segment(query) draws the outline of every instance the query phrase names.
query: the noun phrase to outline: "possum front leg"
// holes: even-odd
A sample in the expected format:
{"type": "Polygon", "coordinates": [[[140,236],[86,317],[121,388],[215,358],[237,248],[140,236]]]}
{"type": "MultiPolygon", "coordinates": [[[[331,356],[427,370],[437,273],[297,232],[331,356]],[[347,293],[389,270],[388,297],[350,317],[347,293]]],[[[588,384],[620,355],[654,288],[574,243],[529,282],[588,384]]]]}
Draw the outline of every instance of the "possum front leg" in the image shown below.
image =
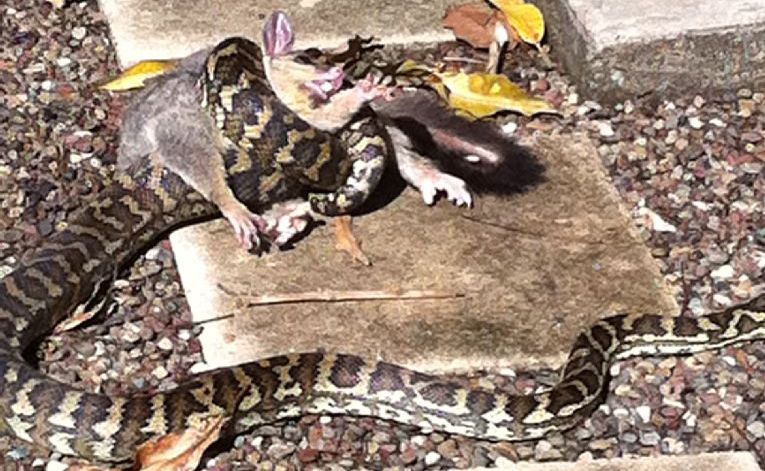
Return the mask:
{"type": "Polygon", "coordinates": [[[248,250],[260,242],[259,233],[267,224],[259,215],[253,213],[235,197],[227,182],[222,153],[223,146],[220,140],[220,135],[212,120],[201,108],[199,92],[196,86],[197,74],[192,71],[183,70],[157,80],[133,98],[123,114],[123,124],[121,128],[117,164],[122,170],[128,172],[145,164],[146,159],[150,158],[177,174],[188,184],[216,205],[232,226],[237,239],[248,250]]]}
{"type": "Polygon", "coordinates": [[[400,174],[408,183],[420,191],[425,204],[432,205],[438,193],[443,191],[448,201],[458,206],[472,206],[472,197],[467,185],[462,179],[441,171],[429,160],[411,148],[409,140],[405,134],[396,127],[389,126],[387,129],[391,137],[396,154],[396,160],[400,174]]]}

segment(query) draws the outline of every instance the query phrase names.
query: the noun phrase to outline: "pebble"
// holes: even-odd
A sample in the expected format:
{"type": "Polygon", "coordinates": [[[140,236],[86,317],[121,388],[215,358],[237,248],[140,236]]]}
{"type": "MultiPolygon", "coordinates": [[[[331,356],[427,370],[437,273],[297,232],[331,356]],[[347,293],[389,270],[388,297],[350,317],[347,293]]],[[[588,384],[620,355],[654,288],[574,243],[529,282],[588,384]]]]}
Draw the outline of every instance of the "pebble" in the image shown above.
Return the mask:
{"type": "Polygon", "coordinates": [[[286,443],[279,441],[269,446],[267,450],[267,454],[271,457],[278,460],[282,459],[286,457],[294,452],[296,448],[294,444],[290,443],[286,443]]]}
{"type": "Polygon", "coordinates": [[[726,280],[731,278],[735,275],[735,271],[731,265],[723,265],[716,269],[711,272],[710,275],[713,278],[719,280],[726,280]]]}
{"type": "Polygon", "coordinates": [[[661,437],[657,432],[653,431],[647,432],[640,432],[640,443],[646,446],[652,446],[657,445],[660,441],[661,437]]]}
{"type": "Polygon", "coordinates": [[[74,39],[81,40],[85,38],[87,34],[87,30],[86,28],[81,26],[77,26],[72,29],[71,34],[74,39]]]}
{"type": "Polygon", "coordinates": [[[424,460],[426,465],[428,466],[432,466],[438,463],[441,459],[441,455],[438,453],[434,451],[429,451],[425,456],[424,460]]]}
{"type": "Polygon", "coordinates": [[[747,425],[747,430],[750,434],[756,438],[761,438],[765,437],[765,423],[758,421],[754,421],[747,425]]]}
{"type": "Polygon", "coordinates": [[[604,122],[600,122],[598,125],[598,131],[601,137],[612,137],[616,134],[615,133],[610,123],[604,122]]]}
{"type": "Polygon", "coordinates": [[[704,126],[704,122],[698,117],[697,116],[693,116],[688,119],[688,122],[691,127],[695,129],[700,129],[704,126]]]}
{"type": "Polygon", "coordinates": [[[159,365],[153,369],[151,374],[156,378],[158,379],[162,379],[166,378],[169,374],[169,373],[165,367],[161,365],[159,365]]]}
{"type": "Polygon", "coordinates": [[[65,471],[70,468],[68,464],[53,460],[54,461],[49,461],[47,465],[45,467],[45,471],[65,471]]]}
{"type": "Polygon", "coordinates": [[[173,349],[173,344],[171,340],[166,337],[164,337],[158,342],[157,343],[157,347],[162,350],[167,351],[169,351],[173,349]]]}
{"type": "Polygon", "coordinates": [[[651,408],[646,405],[642,405],[635,408],[635,411],[638,416],[643,423],[648,423],[650,419],[651,415],[651,408]]]}

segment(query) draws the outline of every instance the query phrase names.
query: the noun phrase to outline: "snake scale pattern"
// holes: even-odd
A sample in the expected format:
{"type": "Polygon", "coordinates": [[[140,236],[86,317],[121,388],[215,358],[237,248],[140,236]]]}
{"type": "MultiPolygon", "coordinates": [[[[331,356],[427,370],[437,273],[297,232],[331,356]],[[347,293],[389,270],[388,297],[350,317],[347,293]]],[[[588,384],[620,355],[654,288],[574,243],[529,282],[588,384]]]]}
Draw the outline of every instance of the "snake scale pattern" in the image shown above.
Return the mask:
{"type": "MultiPolygon", "coordinates": [[[[150,438],[185,429],[211,417],[229,417],[227,432],[238,433],[258,425],[307,413],[369,415],[454,433],[496,440],[536,439],[551,431],[572,427],[598,406],[606,392],[609,365],[616,360],[638,355],[687,354],[765,337],[765,295],[740,306],[694,319],[645,315],[621,315],[601,320],[577,337],[558,384],[548,391],[519,397],[408,370],[398,366],[343,354],[309,353],[280,356],[201,375],[171,391],[114,397],[82,391],[43,375],[21,356],[32,344],[113,280],[119,269],[173,228],[216,214],[216,208],[183,182],[181,178],[163,168],[148,166],[131,176],[118,175],[99,199],[83,206],[62,229],[21,259],[16,269],[0,281],[0,431],[60,452],[100,462],[131,462],[137,447],[150,438]]],[[[311,180],[311,176],[321,175],[322,164],[308,172],[301,172],[329,155],[312,149],[310,142],[298,153],[300,135],[318,136],[272,100],[273,95],[255,70],[242,89],[256,93],[247,99],[271,104],[256,116],[224,117],[222,128],[234,144],[245,137],[257,149],[243,153],[232,147],[225,160],[237,197],[254,208],[291,197],[315,186],[331,192],[343,187],[343,180],[331,175],[311,180]],[[283,150],[282,165],[272,161],[283,150]]],[[[350,162],[384,151],[374,140],[380,134],[373,121],[362,119],[336,136],[328,136],[325,145],[340,146],[332,139],[351,139],[354,143],[346,148],[350,162]]],[[[222,107],[247,95],[229,95],[222,88],[206,96],[220,101],[222,107]]],[[[339,174],[352,171],[346,163],[334,165],[339,174]]],[[[238,54],[238,45],[223,55],[238,54]]],[[[208,64],[214,69],[215,53],[208,64]]]]}

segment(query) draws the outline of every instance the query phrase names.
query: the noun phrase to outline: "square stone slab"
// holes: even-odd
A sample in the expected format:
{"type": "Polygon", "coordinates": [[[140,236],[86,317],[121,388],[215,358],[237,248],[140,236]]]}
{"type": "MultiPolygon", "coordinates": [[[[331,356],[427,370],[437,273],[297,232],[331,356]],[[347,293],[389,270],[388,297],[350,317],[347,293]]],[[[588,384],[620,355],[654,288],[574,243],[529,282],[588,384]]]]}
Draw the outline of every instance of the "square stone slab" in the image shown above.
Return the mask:
{"type": "Polygon", "coordinates": [[[99,4],[109,22],[121,64],[126,67],[140,60],[181,57],[215,43],[229,36],[242,35],[260,42],[262,24],[267,16],[276,9],[287,12],[296,29],[296,47],[300,49],[308,47],[336,47],[357,34],[364,37],[373,36],[386,43],[434,42],[454,39],[453,34],[441,26],[440,21],[450,4],[465,3],[458,0],[416,0],[379,2],[374,0],[261,0],[257,1],[247,0],[220,1],[216,0],[178,0],[173,2],[150,0],[99,0],[99,4]]]}
{"type": "MultiPolygon", "coordinates": [[[[586,461],[580,461],[569,463],[532,463],[522,462],[496,466],[491,470],[510,471],[761,471],[753,454],[748,452],[721,452],[719,453],[705,453],[697,455],[671,456],[632,457],[586,461]]],[[[475,468],[475,471],[489,471],[489,468],[475,468]]]]}
{"type": "Polygon", "coordinates": [[[355,265],[346,254],[335,251],[331,227],[318,228],[292,250],[257,258],[239,248],[226,221],[219,221],[182,229],[170,236],[194,320],[205,324],[201,337],[206,363],[197,369],[217,368],[289,352],[323,349],[382,359],[422,371],[437,372],[560,365],[576,335],[596,319],[617,311],[673,313],[678,309],[646,247],[642,244],[600,164],[597,154],[587,137],[538,137],[532,148],[547,166],[547,181],[526,194],[505,198],[481,198],[474,210],[458,209],[443,201],[435,207],[425,206],[415,192],[409,190],[384,208],[355,219],[355,232],[374,265],[370,267],[355,265]],[[248,297],[272,294],[296,294],[323,290],[433,290],[465,294],[462,298],[396,301],[320,302],[249,307],[248,297]]]}
{"type": "Polygon", "coordinates": [[[760,88],[765,82],[765,0],[732,1],[722,4],[713,0],[675,0],[668,2],[649,0],[534,0],[545,14],[548,36],[555,55],[561,59],[582,93],[604,103],[612,103],[644,94],[657,94],[657,99],[669,99],[676,96],[736,90],[743,87],[760,88]]]}

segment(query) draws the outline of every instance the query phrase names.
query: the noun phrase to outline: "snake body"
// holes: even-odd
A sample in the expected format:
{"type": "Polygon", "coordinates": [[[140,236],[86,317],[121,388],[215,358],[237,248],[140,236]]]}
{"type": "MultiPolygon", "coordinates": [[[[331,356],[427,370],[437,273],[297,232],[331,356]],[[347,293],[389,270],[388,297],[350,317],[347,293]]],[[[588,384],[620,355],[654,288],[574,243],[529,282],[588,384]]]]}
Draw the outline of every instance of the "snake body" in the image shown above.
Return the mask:
{"type": "MultiPolygon", "coordinates": [[[[76,212],[65,227],[21,259],[15,270],[0,280],[0,430],[58,452],[104,462],[131,462],[137,447],[149,439],[198,425],[212,416],[229,418],[227,432],[238,433],[257,425],[309,413],[367,415],[454,433],[494,440],[528,440],[576,425],[603,400],[611,362],[636,355],[686,354],[765,337],[765,296],[759,296],[747,304],[694,319],[653,315],[620,315],[600,320],[577,337],[557,385],[548,391],[529,395],[512,395],[412,371],[389,363],[369,361],[357,356],[316,352],[281,356],[203,374],[170,391],[120,397],[86,392],[43,375],[22,357],[26,349],[112,280],[119,269],[173,228],[216,214],[216,208],[174,174],[161,167],[147,166],[131,176],[118,175],[105,193],[76,212]]],[[[270,104],[255,116],[224,116],[220,121],[231,142],[260,149],[243,154],[233,146],[225,157],[231,183],[240,199],[253,206],[266,205],[313,187],[335,192],[345,184],[340,177],[305,170],[328,155],[314,150],[297,151],[296,118],[280,108],[256,68],[247,73],[249,81],[231,95],[231,100],[248,99],[270,104]]],[[[360,125],[343,130],[338,138],[357,138],[348,149],[349,161],[381,151],[377,146],[360,145],[359,133],[375,142],[374,122],[361,119],[360,125]]],[[[207,101],[212,114],[227,106],[224,87],[233,84],[216,71],[207,101]]],[[[212,70],[217,58],[241,53],[237,46],[220,56],[211,56],[212,70]]],[[[354,174],[342,163],[334,167],[339,173],[354,174]]],[[[331,147],[338,136],[325,136],[331,147]]]]}

